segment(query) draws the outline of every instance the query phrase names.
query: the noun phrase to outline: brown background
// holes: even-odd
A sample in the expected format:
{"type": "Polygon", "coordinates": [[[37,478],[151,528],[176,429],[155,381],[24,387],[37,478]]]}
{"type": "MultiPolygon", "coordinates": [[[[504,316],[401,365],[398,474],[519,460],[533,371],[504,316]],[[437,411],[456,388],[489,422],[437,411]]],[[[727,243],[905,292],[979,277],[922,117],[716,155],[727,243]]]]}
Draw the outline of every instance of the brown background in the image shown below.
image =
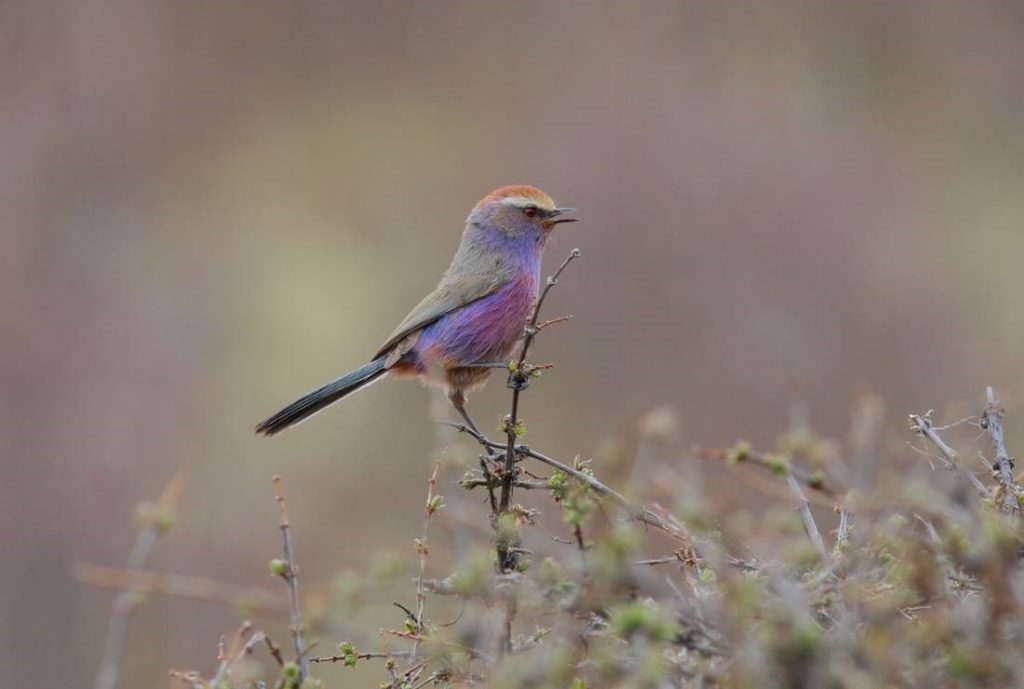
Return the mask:
{"type": "MultiPolygon", "coordinates": [[[[408,558],[435,435],[428,394],[414,385],[382,384],[272,442],[252,436],[253,423],[298,393],[361,363],[446,267],[465,213],[482,194],[504,183],[530,182],[580,210],[585,222],[563,228],[548,257],[549,268],[575,245],[584,253],[551,300],[551,313],[572,312],[574,321],[542,337],[536,356],[559,364],[525,399],[530,442],[562,457],[595,452],[607,436],[653,408],[666,404],[678,412],[677,455],[691,444],[727,444],[742,436],[767,446],[786,422],[787,401],[800,388],[821,431],[842,437],[854,399],[868,390],[885,398],[893,447],[901,447],[904,413],[936,407],[944,419],[976,410],[984,384],[996,382],[1009,406],[1010,445],[1024,446],[1020,408],[1024,221],[1024,12],[1018,2],[710,3],[246,2],[7,2],[0,9],[0,527],[0,658],[6,686],[89,686],[95,671],[112,595],[71,580],[72,562],[123,563],[132,537],[131,509],[185,466],[191,477],[176,531],[158,550],[152,567],[272,587],[265,564],[279,549],[269,475],[285,473],[305,583],[323,591],[340,568],[360,568],[380,549],[395,548],[408,558]]],[[[213,669],[216,638],[236,626],[237,613],[198,602],[153,599],[136,619],[122,686],[161,686],[168,666],[213,669]]],[[[492,427],[507,398],[500,382],[473,399],[476,414],[492,427]]]]}

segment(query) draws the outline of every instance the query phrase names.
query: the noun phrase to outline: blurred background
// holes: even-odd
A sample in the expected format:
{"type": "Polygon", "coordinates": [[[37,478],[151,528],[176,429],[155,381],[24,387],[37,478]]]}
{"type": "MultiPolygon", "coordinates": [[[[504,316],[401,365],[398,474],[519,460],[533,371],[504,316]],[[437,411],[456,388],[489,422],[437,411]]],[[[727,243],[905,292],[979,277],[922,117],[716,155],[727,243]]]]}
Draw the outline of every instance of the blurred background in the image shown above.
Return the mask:
{"type": "MultiPolygon", "coordinates": [[[[479,197],[503,183],[534,183],[580,211],[584,222],[564,227],[548,252],[547,273],[576,245],[583,251],[549,301],[549,314],[575,317],[541,336],[535,357],[558,365],[523,398],[530,443],[559,457],[596,455],[653,409],[670,408],[675,419],[669,451],[688,472],[687,447],[730,444],[740,437],[767,447],[786,426],[789,399],[803,397],[818,432],[843,438],[857,397],[870,391],[885,400],[889,441],[911,466],[904,415],[935,408],[941,421],[980,411],[985,384],[996,384],[1007,407],[1010,446],[1024,447],[1021,413],[1024,273],[1024,10],[1018,2],[711,3],[707,2],[272,2],[55,2],[0,6],[0,524],[5,550],[0,566],[0,654],[9,686],[85,686],[96,672],[113,594],[72,579],[75,561],[122,565],[134,538],[133,509],[185,468],[189,478],[174,531],[155,551],[150,568],[278,589],[265,565],[280,549],[270,475],[284,474],[306,592],[328,591],[338,571],[365,568],[391,548],[411,563],[425,482],[439,450],[456,464],[472,452],[438,431],[432,419],[446,412],[416,385],[385,382],[272,441],[252,435],[253,423],[314,386],[363,362],[446,268],[466,214],[479,197]]],[[[202,602],[153,597],[134,619],[121,686],[162,686],[169,666],[213,670],[217,638],[237,626],[238,612],[202,602]]],[[[493,429],[508,400],[498,379],[471,400],[478,421],[493,429]]],[[[702,469],[701,489],[736,501],[735,486],[702,469]]],[[[455,493],[457,466],[442,476],[442,492],[455,493]]],[[[384,622],[368,616],[370,639],[384,622]]]]}

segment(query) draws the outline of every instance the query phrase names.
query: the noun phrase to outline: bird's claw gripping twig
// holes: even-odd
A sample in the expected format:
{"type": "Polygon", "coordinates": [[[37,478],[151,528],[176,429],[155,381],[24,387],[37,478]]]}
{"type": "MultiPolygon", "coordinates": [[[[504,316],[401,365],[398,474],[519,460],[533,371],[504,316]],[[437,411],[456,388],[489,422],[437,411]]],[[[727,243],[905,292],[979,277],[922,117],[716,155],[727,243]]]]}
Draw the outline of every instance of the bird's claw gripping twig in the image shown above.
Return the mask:
{"type": "Polygon", "coordinates": [[[525,390],[529,387],[529,375],[524,373],[520,370],[516,370],[509,373],[507,385],[508,388],[518,392],[525,390]]]}

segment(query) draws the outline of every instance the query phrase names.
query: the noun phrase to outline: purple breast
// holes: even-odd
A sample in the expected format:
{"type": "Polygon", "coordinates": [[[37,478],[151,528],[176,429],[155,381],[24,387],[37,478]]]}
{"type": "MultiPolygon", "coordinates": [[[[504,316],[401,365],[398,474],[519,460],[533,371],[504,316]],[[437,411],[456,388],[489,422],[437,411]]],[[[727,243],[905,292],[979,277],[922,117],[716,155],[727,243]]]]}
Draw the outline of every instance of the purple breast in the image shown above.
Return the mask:
{"type": "Polygon", "coordinates": [[[440,364],[450,367],[461,364],[500,361],[508,356],[523,330],[537,294],[537,279],[532,275],[526,274],[511,281],[494,293],[443,317],[423,331],[416,347],[420,365],[428,368],[440,364]]]}

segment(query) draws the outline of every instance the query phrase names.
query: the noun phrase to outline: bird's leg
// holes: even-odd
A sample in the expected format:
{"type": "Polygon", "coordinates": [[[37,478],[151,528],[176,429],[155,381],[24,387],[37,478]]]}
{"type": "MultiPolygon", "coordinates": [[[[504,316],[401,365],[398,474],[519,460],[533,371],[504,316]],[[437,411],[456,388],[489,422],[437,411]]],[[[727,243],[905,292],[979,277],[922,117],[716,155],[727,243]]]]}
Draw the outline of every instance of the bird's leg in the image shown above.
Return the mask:
{"type": "Polygon", "coordinates": [[[496,462],[497,456],[494,450],[488,445],[486,436],[481,432],[469,414],[465,406],[466,399],[464,393],[460,390],[451,390],[448,395],[451,404],[463,419],[478,441],[484,449],[488,459],[496,462]]]}
{"type": "Polygon", "coordinates": [[[449,390],[448,397],[452,405],[463,419],[473,435],[483,449],[483,453],[479,455],[480,467],[484,478],[491,510],[492,520],[496,519],[498,512],[498,504],[494,489],[497,484],[491,471],[489,464],[500,467],[501,463],[501,458],[489,444],[487,438],[478,428],[466,409],[465,405],[466,401],[465,395],[462,390],[454,388],[449,390]]]}
{"type": "Polygon", "coordinates": [[[449,399],[455,409],[464,420],[468,426],[477,436],[484,437],[469,414],[465,407],[465,395],[460,391],[454,391],[449,394],[449,399]]]}

